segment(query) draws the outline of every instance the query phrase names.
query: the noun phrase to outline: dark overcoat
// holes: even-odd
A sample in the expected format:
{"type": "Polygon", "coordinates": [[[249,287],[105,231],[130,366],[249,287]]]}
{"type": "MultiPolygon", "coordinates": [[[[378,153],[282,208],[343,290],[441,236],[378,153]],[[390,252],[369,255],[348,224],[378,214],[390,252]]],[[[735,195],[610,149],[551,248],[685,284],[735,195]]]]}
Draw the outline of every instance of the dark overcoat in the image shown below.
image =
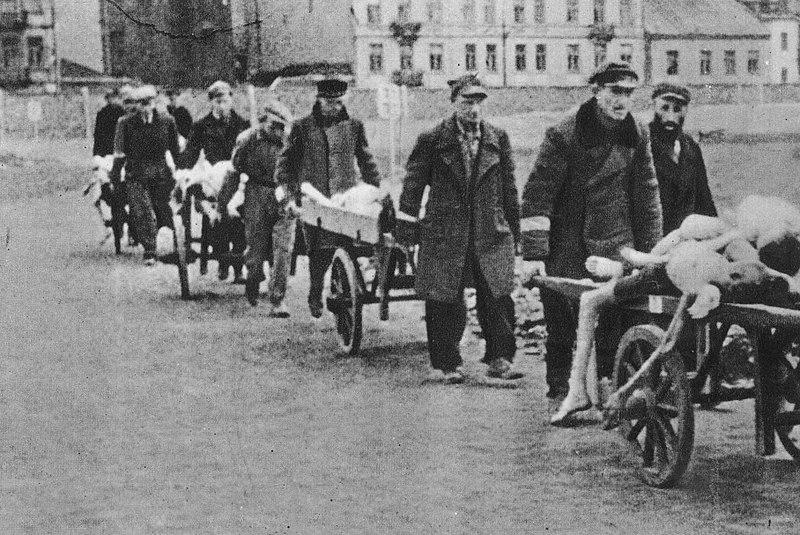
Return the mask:
{"type": "MultiPolygon", "coordinates": [[[[545,260],[548,275],[581,278],[589,276],[584,264],[588,256],[595,255],[620,260],[619,249],[624,246],[632,246],[641,251],[649,251],[662,236],[662,212],[650,145],[648,127],[629,114],[615,135],[609,135],[598,119],[595,99],[591,99],[559,124],[547,130],[533,170],[523,191],[522,212],[524,228],[528,217],[543,216],[550,218],[549,255],[545,260]]],[[[524,249],[525,259],[531,259],[532,255],[524,249]]],[[[523,248],[529,241],[526,237],[523,241],[523,248]]]]}
{"type": "Polygon", "coordinates": [[[681,148],[677,163],[670,157],[674,149],[674,143],[662,143],[651,122],[651,144],[663,211],[664,235],[678,228],[687,215],[698,214],[714,217],[718,214],[709,187],[707,173],[701,150],[692,137],[682,132],[677,139],[681,148]]]}
{"type": "Polygon", "coordinates": [[[116,129],[118,121],[121,117],[126,116],[123,107],[115,104],[108,104],[97,112],[96,118],[94,134],[93,155],[105,156],[114,153],[114,142],[116,129]]]}
{"type": "Polygon", "coordinates": [[[187,146],[181,158],[182,162],[181,167],[188,168],[193,167],[196,163],[202,150],[207,161],[212,164],[222,161],[231,159],[236,140],[239,134],[250,127],[250,123],[232,110],[227,121],[215,118],[213,113],[209,113],[193,125],[188,140],[187,146]]]}
{"type": "Polygon", "coordinates": [[[472,174],[468,175],[455,115],[420,135],[409,158],[399,206],[401,211],[414,216],[418,215],[425,186],[430,187],[424,218],[420,222],[419,251],[416,289],[420,298],[453,303],[461,298],[468,253],[472,246],[482,273],[494,297],[509,295],[513,291],[515,239],[519,234],[519,207],[510,142],[506,132],[485,122],[481,122],[481,139],[472,174]]]}

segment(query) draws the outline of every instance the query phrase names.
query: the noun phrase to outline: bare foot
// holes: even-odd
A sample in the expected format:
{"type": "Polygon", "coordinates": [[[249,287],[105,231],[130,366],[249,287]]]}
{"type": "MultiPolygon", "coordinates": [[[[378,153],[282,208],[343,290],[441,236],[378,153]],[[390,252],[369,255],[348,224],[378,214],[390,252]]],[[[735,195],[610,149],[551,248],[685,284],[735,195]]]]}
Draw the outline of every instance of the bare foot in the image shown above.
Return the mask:
{"type": "Polygon", "coordinates": [[[582,392],[579,394],[575,394],[571,391],[562,403],[558,411],[550,417],[550,424],[556,426],[563,424],[566,419],[571,415],[577,412],[589,409],[592,405],[586,392],[582,392]]]}

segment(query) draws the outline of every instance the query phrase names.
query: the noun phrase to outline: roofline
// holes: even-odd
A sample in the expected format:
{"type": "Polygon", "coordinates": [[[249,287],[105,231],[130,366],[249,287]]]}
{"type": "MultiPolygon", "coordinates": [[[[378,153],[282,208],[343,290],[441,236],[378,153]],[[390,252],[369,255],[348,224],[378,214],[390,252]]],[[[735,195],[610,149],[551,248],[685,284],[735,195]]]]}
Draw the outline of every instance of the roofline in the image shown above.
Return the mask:
{"type": "Polygon", "coordinates": [[[651,40],[693,39],[694,40],[704,39],[709,40],[771,40],[771,34],[716,34],[694,33],[677,33],[673,34],[667,33],[652,33],[645,31],[645,38],[651,40]]]}

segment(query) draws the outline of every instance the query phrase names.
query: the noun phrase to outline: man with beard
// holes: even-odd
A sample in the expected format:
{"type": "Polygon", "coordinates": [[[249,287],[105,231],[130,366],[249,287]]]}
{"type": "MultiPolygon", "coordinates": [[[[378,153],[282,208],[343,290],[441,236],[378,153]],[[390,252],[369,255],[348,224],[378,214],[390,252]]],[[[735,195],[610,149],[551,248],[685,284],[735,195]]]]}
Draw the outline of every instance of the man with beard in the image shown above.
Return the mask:
{"type": "MultiPolygon", "coordinates": [[[[325,79],[317,82],[317,96],[311,114],[297,121],[292,125],[285,149],[278,158],[276,169],[276,181],[279,186],[285,185],[291,198],[299,199],[301,183],[307,182],[327,197],[354,187],[361,181],[379,187],[380,179],[376,163],[369,149],[363,123],[359,120],[350,117],[344,105],[348,83],[337,79],[325,79]]],[[[325,273],[337,246],[343,243],[338,236],[307,224],[305,230],[310,249],[309,254],[310,288],[308,298],[310,313],[315,318],[321,317],[323,308],[321,300],[325,273]]]]}
{"type": "MultiPolygon", "coordinates": [[[[211,111],[193,125],[185,153],[182,159],[183,167],[189,168],[195,165],[202,149],[207,161],[213,165],[220,161],[231,160],[233,150],[238,135],[250,127],[249,122],[236,113],[233,109],[232,89],[229,83],[219,80],[209,86],[207,93],[211,106],[211,111]]],[[[228,279],[231,263],[226,259],[232,255],[236,258],[240,258],[245,248],[245,239],[244,226],[241,220],[228,217],[226,211],[221,209],[222,220],[217,223],[212,231],[212,247],[219,260],[218,277],[220,281],[228,279]]],[[[233,263],[235,283],[244,283],[241,259],[233,263]]]]}
{"type": "Polygon", "coordinates": [[[716,216],[717,212],[711,194],[701,149],[691,136],[682,131],[691,98],[688,89],[682,86],[668,83],[660,83],[654,89],[652,95],[654,110],[653,120],[650,124],[651,144],[663,213],[664,235],[678,228],[687,215],[693,214],[716,216]]]}
{"type": "MultiPolygon", "coordinates": [[[[633,93],[638,84],[638,76],[627,63],[607,63],[600,66],[588,80],[595,95],[558,124],[547,130],[533,170],[523,191],[521,231],[526,274],[546,271],[548,275],[580,279],[591,276],[584,264],[590,255],[620,260],[620,247],[629,246],[641,251],[650,251],[662,235],[662,214],[649,140],[649,129],[630,114],[633,93]]],[[[546,360],[547,397],[551,399],[551,410],[555,409],[566,394],[577,325],[577,306],[562,295],[543,288],[541,293],[548,333],[546,360]]],[[[598,370],[602,376],[610,376],[613,365],[613,352],[611,336],[598,336],[598,370]]],[[[613,318],[602,315],[598,326],[607,334],[613,318]]]]}

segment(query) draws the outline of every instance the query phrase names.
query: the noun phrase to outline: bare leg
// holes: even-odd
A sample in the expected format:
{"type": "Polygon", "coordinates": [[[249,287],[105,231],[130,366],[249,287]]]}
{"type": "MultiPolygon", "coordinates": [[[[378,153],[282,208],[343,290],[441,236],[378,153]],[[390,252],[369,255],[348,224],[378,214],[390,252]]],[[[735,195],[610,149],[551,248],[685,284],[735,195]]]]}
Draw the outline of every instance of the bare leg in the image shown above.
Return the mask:
{"type": "Polygon", "coordinates": [[[576,352],[572,362],[568,393],[557,412],[550,419],[551,425],[559,425],[573,413],[590,408],[591,402],[588,394],[586,377],[592,355],[592,348],[594,340],[594,333],[600,312],[603,308],[614,302],[614,292],[615,283],[612,282],[597,289],[588,291],[581,295],[576,340],[576,352]]]}

